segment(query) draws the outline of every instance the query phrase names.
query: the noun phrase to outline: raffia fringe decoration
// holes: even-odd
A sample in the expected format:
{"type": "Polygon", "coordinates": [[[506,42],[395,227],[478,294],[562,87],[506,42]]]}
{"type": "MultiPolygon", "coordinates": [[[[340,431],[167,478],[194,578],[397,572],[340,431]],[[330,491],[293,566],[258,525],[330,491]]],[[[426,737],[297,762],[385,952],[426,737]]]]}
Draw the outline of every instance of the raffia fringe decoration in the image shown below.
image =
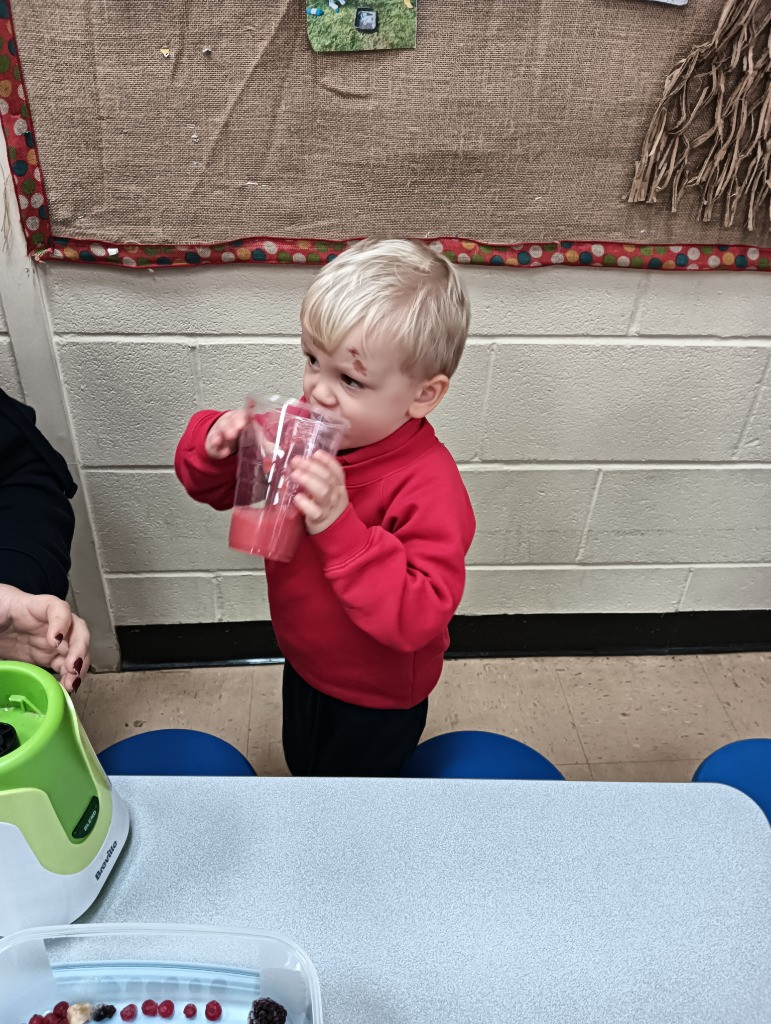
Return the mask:
{"type": "Polygon", "coordinates": [[[628,198],[629,202],[657,202],[657,194],[671,189],[671,211],[676,212],[685,188],[701,189],[700,219],[709,223],[722,206],[723,225],[733,226],[739,205],[746,201],[746,225],[749,230],[771,226],[771,0],[727,0],[712,38],[690,52],[671,72],[645,138],[628,198]],[[711,114],[711,125],[695,138],[697,117],[711,114]]]}

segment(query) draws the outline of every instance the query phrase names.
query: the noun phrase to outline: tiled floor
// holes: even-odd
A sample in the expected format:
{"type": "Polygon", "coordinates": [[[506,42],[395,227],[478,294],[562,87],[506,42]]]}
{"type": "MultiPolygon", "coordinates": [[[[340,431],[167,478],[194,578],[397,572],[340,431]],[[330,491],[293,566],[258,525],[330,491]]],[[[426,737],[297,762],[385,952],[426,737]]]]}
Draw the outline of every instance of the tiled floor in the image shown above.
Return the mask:
{"type": "MultiPolygon", "coordinates": [[[[771,652],[731,655],[668,657],[569,658],[447,661],[443,679],[431,699],[426,737],[452,729],[485,729],[509,734],[535,747],[561,768],[567,778],[576,780],[687,781],[702,758],[726,742],[743,737],[771,735],[771,652]]],[[[287,774],[280,742],[280,666],[98,675],[85,680],[75,702],[97,752],[120,738],[153,728],[176,727],[199,728],[221,736],[245,753],[260,775],[287,774]]]]}

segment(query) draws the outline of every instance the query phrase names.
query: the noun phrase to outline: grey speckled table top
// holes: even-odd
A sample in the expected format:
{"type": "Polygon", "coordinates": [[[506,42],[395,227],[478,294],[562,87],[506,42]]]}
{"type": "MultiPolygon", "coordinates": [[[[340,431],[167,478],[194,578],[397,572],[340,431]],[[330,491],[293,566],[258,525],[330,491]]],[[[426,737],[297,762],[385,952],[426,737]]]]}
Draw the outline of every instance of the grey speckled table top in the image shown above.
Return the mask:
{"type": "Polygon", "coordinates": [[[729,788],[700,784],[680,785],[413,780],[210,779],[121,777],[113,780],[132,812],[132,839],[101,897],[84,921],[177,921],[246,926],[283,934],[300,944],[314,961],[320,978],[326,1024],[701,1024],[767,1024],[771,1019],[771,830],[755,804],[729,788]]]}

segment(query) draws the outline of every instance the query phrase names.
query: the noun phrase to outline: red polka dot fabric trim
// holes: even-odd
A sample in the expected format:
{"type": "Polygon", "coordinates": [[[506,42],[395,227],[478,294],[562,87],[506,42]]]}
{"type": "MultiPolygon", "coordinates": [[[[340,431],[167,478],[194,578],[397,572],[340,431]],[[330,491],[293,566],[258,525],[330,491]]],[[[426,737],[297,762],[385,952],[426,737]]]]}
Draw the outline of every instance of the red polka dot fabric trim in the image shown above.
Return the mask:
{"type": "MultiPolygon", "coordinates": [[[[29,254],[37,261],[51,260],[141,268],[183,267],[240,263],[295,264],[324,264],[346,248],[347,241],[256,237],[209,245],[171,245],[117,244],[99,240],[55,236],[50,222],[47,199],[15,40],[9,0],[0,0],[0,118],[7,145],[10,165],[29,254]]],[[[495,245],[459,238],[429,238],[423,240],[454,263],[521,268],[552,266],[583,266],[662,270],[771,270],[771,249],[739,245],[644,245],[610,242],[564,241],[495,245]]]]}

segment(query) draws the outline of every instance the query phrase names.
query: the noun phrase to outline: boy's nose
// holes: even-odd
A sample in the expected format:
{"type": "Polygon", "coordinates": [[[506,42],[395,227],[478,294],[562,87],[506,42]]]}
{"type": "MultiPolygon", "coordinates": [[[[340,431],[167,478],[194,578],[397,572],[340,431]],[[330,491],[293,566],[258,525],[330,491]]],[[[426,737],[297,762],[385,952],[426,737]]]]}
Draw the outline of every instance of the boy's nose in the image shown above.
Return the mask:
{"type": "Polygon", "coordinates": [[[333,408],[336,404],[336,400],[334,394],[330,388],[324,384],[319,382],[314,387],[310,396],[313,402],[326,408],[333,408]]]}

